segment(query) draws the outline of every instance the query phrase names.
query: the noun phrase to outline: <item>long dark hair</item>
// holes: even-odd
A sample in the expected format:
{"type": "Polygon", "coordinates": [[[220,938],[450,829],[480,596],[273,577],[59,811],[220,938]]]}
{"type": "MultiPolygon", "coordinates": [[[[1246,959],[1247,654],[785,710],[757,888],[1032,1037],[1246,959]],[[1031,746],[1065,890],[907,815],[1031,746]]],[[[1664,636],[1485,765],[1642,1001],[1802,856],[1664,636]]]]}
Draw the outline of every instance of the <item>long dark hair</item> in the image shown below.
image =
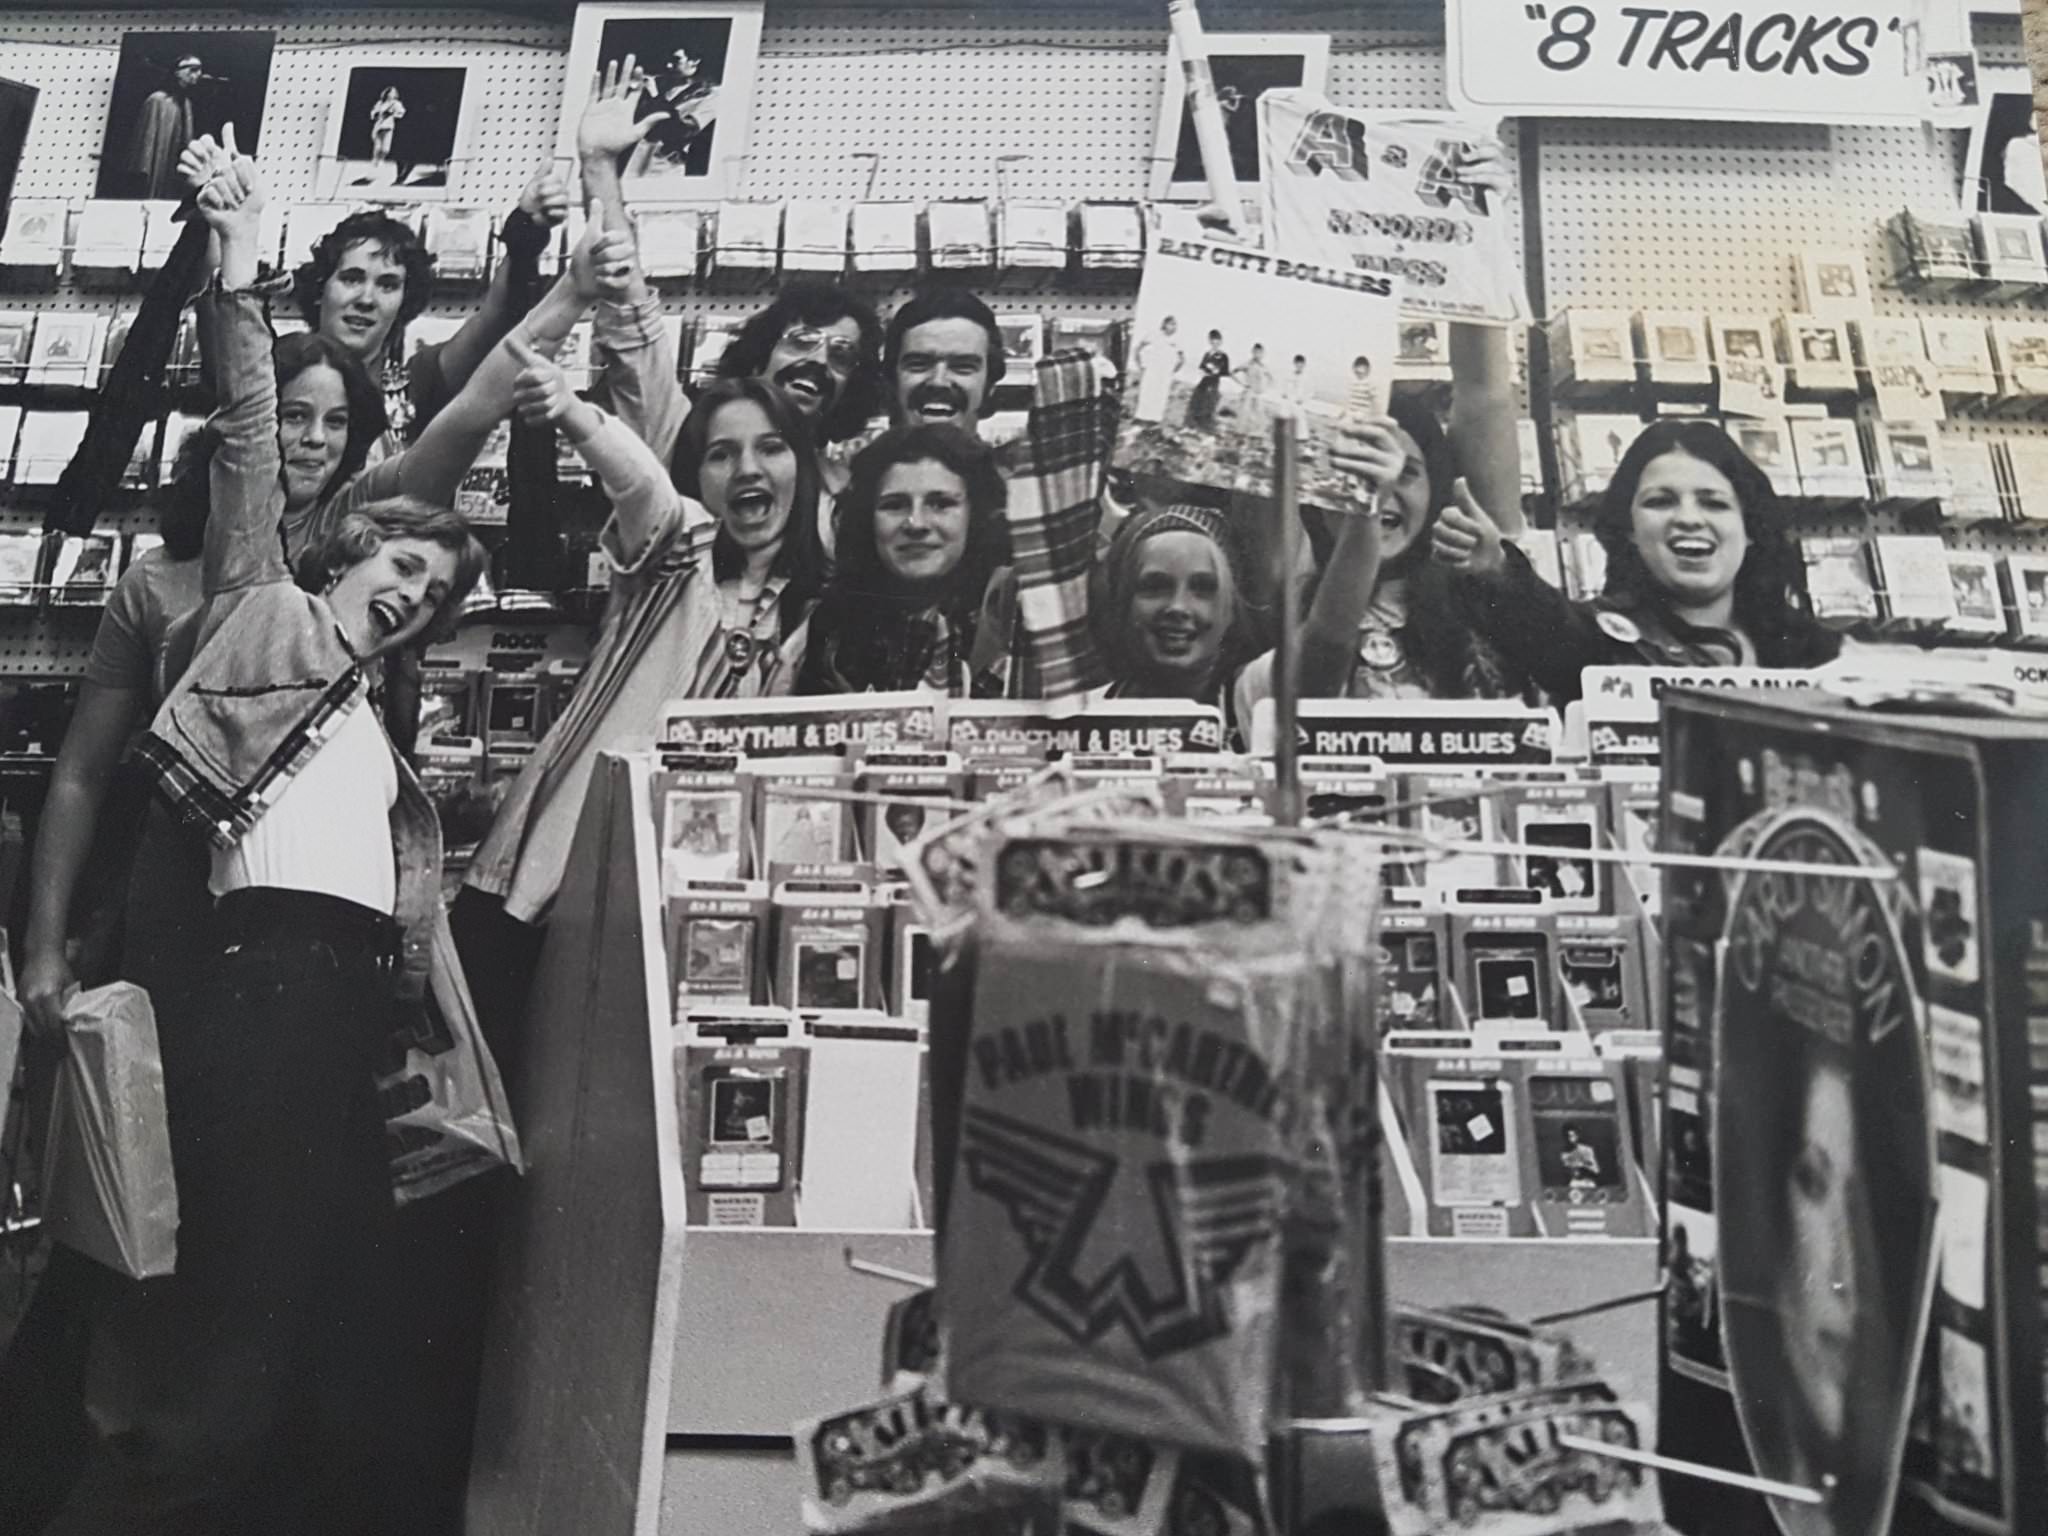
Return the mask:
{"type": "MultiPolygon", "coordinates": [[[[1430,557],[1433,529],[1442,509],[1452,501],[1452,486],[1460,474],[1456,453],[1430,407],[1408,398],[1397,398],[1389,404],[1388,415],[1416,443],[1429,483],[1430,507],[1406,550],[1382,565],[1380,575],[1406,578],[1406,621],[1403,633],[1409,658],[1436,697],[1462,697],[1468,693],[1478,642],[1469,626],[1460,620],[1451,571],[1430,557]]],[[[1304,605],[1313,600],[1335,541],[1335,531],[1319,519],[1308,526],[1317,567],[1304,595],[1304,605]]]]}
{"type": "Polygon", "coordinates": [[[921,423],[891,429],[861,451],[851,463],[849,482],[838,503],[837,567],[831,585],[835,591],[869,603],[879,601],[898,606],[933,607],[929,591],[910,591],[882,562],[875,535],[875,517],[882,481],[892,468],[929,461],[940,465],[961,479],[967,495],[968,531],[962,558],[946,579],[937,607],[953,622],[970,622],[978,611],[992,575],[1011,557],[1004,511],[1008,492],[991,448],[972,433],[948,423],[921,423]]]}
{"type": "MultiPolygon", "coordinates": [[[[828,566],[818,529],[820,485],[817,461],[805,419],[777,389],[755,377],[715,379],[700,392],[678,435],[671,466],[672,477],[679,491],[702,502],[700,466],[717,414],[729,405],[750,401],[762,410],[774,430],[789,440],[796,463],[796,484],[788,517],[770,573],[786,582],[778,608],[780,633],[786,639],[824,590],[828,566]]],[[[712,544],[713,575],[720,581],[736,578],[744,570],[744,556],[720,522],[712,544]]]]}
{"type": "MultiPolygon", "coordinates": [[[[273,365],[279,394],[295,377],[313,366],[332,367],[342,379],[349,415],[348,437],[340,462],[321,492],[322,503],[360,474],[370,450],[387,429],[388,417],[384,399],[360,361],[338,344],[314,331],[281,337],[273,344],[273,365]]],[[[210,462],[222,439],[210,421],[190,431],[178,447],[171,478],[156,496],[159,525],[167,559],[186,560],[200,556],[210,505],[210,462]]]]}
{"type": "Polygon", "coordinates": [[[1674,451],[1699,460],[1727,477],[1741,509],[1748,547],[1734,582],[1732,618],[1756,648],[1759,663],[1766,666],[1816,666],[1839,654],[1840,637],[1813,618],[1802,604],[1805,571],[1796,548],[1783,532],[1778,500],[1769,478],[1720,427],[1704,420],[1667,418],[1648,425],[1624,453],[1592,523],[1607,558],[1605,594],[1649,607],[1674,620],[1667,593],[1654,582],[1635,545],[1632,504],[1646,469],[1657,458],[1674,451]]]}
{"type": "MultiPolygon", "coordinates": [[[[972,658],[982,607],[996,571],[1008,561],[1009,545],[1004,513],[1007,491],[991,450],[975,436],[949,424],[924,423],[891,429],[856,456],[839,506],[838,565],[814,616],[796,692],[807,694],[878,691],[920,686],[944,642],[949,669],[972,658]],[[968,509],[968,533],[962,558],[938,590],[909,588],[884,566],[875,537],[876,506],[884,477],[893,467],[930,461],[945,467],[964,483],[968,509]],[[943,627],[930,617],[934,607],[944,619],[943,627]]],[[[991,677],[966,677],[967,692],[976,694],[995,685],[991,677]]]]}

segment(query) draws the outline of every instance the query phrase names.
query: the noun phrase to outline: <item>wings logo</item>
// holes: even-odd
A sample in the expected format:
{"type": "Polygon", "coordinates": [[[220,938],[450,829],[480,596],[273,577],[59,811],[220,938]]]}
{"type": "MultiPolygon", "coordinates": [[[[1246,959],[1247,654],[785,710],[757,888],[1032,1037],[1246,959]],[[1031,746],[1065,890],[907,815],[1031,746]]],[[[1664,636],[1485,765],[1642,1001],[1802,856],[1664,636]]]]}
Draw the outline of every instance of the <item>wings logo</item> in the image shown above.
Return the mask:
{"type": "Polygon", "coordinates": [[[1256,1249],[1275,1240],[1290,1181],[1286,1163],[1257,1153],[1177,1164],[1161,1160],[1143,1171],[1156,1221],[1149,1232],[1129,1234],[1132,1247],[1090,1277],[1077,1269],[1121,1170],[1118,1158],[987,1109],[969,1108],[962,1130],[961,1161],[971,1187],[1004,1207],[1030,1258],[1012,1293],[1076,1344],[1089,1344],[1121,1326],[1148,1361],[1202,1346],[1229,1332],[1220,1289],[1256,1249]],[[1158,1290],[1147,1272],[1169,1277],[1158,1290]]]}

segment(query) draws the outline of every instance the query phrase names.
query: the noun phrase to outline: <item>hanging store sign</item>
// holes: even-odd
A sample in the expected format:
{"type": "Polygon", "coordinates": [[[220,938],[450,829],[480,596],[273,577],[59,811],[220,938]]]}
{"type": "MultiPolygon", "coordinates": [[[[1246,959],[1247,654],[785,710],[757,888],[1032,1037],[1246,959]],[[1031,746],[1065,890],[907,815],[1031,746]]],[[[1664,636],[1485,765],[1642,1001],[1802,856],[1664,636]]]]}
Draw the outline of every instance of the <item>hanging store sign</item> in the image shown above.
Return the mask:
{"type": "Polygon", "coordinates": [[[1659,118],[1689,120],[1861,123],[1918,121],[1925,96],[1919,28],[1897,0],[1793,0],[1789,3],[1743,4],[1741,0],[1696,0],[1680,6],[1621,0],[1447,0],[1447,93],[1460,113],[1515,116],[1659,118]]]}

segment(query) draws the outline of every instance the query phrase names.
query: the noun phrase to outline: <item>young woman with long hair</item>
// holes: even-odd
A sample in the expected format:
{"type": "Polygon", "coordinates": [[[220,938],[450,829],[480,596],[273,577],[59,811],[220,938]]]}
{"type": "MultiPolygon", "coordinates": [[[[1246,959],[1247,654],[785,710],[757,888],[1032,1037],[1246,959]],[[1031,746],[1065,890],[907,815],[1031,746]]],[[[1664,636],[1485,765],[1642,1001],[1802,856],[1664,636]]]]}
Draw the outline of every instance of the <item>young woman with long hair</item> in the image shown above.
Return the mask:
{"type": "Polygon", "coordinates": [[[810,694],[891,691],[930,686],[958,697],[1024,697],[1028,682],[1018,628],[1004,508],[1007,492],[991,448],[950,422],[895,427],[857,454],[839,509],[838,564],[812,618],[807,650],[795,691],[810,694]]]}
{"type": "Polygon", "coordinates": [[[1483,512],[1468,506],[1447,517],[1436,535],[1436,560],[1457,574],[1459,606],[1466,619],[1502,651],[1515,655],[1544,693],[1560,703],[1581,697],[1583,668],[1600,665],[1813,667],[1835,659],[1843,642],[1800,605],[1803,573],[1796,548],[1783,532],[1770,480],[1717,425],[1699,420],[1667,419],[1649,425],[1623,455],[1593,523],[1608,560],[1604,593],[1590,602],[1572,603],[1540,577],[1483,512]]]}
{"type": "Polygon", "coordinates": [[[130,1422],[97,1443],[54,1528],[137,1532],[197,1527],[351,1532],[378,1526],[388,1279],[390,1170],[375,1076],[396,1024],[428,1003],[462,1014],[468,999],[441,926],[438,828],[431,805],[369,708],[365,669],[386,653],[450,628],[484,565],[483,551],[458,515],[402,496],[352,505],[297,558],[303,590],[278,536],[293,482],[290,447],[279,448],[280,403],[263,300],[253,288],[264,194],[252,162],[199,141],[187,156],[202,215],[220,238],[220,271],[201,308],[201,342],[223,392],[191,657],[137,750],[170,808],[209,841],[211,908],[199,918],[178,994],[158,999],[165,1098],[180,1206],[178,1271],[132,1296],[116,1338],[132,1389],[130,1422]]]}

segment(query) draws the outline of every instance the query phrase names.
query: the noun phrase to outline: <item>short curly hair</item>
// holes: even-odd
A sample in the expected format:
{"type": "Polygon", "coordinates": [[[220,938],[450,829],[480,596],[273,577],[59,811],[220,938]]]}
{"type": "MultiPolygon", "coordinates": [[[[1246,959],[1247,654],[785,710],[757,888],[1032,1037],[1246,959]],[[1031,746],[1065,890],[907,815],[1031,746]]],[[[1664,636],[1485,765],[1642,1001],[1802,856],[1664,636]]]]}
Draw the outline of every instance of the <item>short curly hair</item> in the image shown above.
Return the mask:
{"type": "Polygon", "coordinates": [[[398,260],[405,272],[405,291],[394,328],[394,332],[426,309],[431,293],[434,259],[412,227],[380,211],[368,210],[349,215],[315,245],[311,258],[295,270],[292,294],[308,325],[318,331],[323,290],[348,252],[357,245],[370,244],[387,257],[398,260]]]}
{"type": "Polygon", "coordinates": [[[366,503],[342,513],[324,539],[302,552],[295,574],[301,588],[321,592],[350,569],[373,556],[386,541],[399,538],[419,539],[452,551],[456,558],[456,574],[422,641],[435,644],[452,636],[459,625],[464,604],[488,567],[488,553],[459,513],[416,497],[399,496],[366,503]]]}

